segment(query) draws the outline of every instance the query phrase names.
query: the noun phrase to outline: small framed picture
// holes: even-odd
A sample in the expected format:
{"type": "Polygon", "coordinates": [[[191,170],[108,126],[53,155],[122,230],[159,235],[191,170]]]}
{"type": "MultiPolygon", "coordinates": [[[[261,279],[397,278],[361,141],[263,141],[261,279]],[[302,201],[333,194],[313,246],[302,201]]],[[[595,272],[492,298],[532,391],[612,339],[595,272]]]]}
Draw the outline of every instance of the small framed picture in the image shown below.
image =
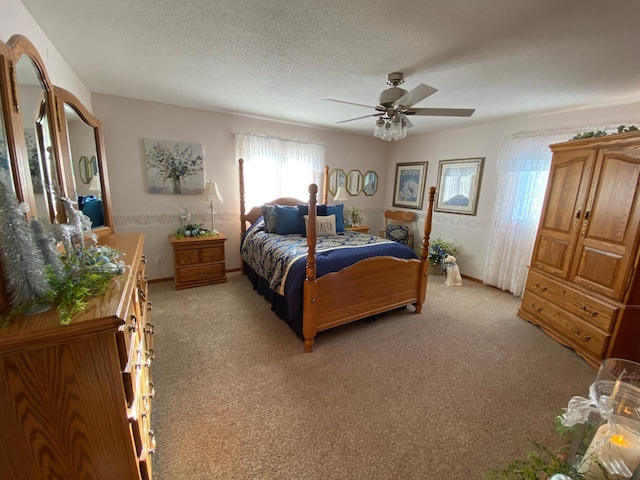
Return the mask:
{"type": "Polygon", "coordinates": [[[411,163],[400,163],[396,164],[396,170],[394,188],[393,206],[414,209],[422,209],[427,169],[427,162],[415,162],[411,163]]]}
{"type": "Polygon", "coordinates": [[[471,215],[476,215],[479,192],[481,181],[484,157],[472,158],[446,160],[440,160],[439,165],[436,201],[434,211],[471,215]]]}

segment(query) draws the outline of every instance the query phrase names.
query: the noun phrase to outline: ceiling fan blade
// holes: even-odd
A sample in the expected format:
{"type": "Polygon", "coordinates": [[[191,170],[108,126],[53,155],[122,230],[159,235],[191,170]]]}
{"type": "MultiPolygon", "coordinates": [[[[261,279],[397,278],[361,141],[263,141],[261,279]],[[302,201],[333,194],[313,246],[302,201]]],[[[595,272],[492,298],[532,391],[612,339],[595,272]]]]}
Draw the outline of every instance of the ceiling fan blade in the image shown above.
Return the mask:
{"type": "Polygon", "coordinates": [[[410,115],[437,116],[471,117],[475,110],[476,109],[468,109],[446,108],[417,108],[406,111],[405,114],[410,115]]]}
{"type": "Polygon", "coordinates": [[[351,102],[344,101],[340,100],[332,99],[322,99],[325,100],[330,101],[347,104],[365,107],[368,108],[374,109],[377,107],[373,106],[367,105],[351,102]]]}
{"type": "Polygon", "coordinates": [[[419,84],[419,85],[404,95],[399,99],[392,104],[393,107],[400,106],[405,108],[409,108],[415,104],[419,102],[439,91],[435,88],[431,87],[424,84],[419,84]]]}
{"type": "Polygon", "coordinates": [[[407,128],[412,128],[414,126],[407,116],[404,114],[401,115],[401,116],[405,121],[407,125],[407,128]]]}
{"type": "Polygon", "coordinates": [[[371,114],[359,117],[353,118],[350,119],[337,122],[335,123],[344,123],[353,121],[370,117],[380,116],[384,114],[382,113],[373,113],[375,114],[371,114]]]}

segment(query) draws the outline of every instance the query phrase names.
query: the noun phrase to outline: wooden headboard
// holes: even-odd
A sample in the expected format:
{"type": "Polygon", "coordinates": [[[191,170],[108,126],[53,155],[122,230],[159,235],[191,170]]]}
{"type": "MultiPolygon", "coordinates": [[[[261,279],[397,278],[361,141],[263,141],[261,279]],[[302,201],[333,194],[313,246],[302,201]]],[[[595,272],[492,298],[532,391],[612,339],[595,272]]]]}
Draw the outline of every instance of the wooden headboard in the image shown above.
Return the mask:
{"type": "MultiPolygon", "coordinates": [[[[253,206],[249,211],[245,213],[245,199],[244,172],[243,167],[244,161],[242,158],[238,160],[239,168],[240,196],[241,228],[243,234],[249,226],[259,219],[262,214],[261,206],[253,206]]],[[[289,197],[281,197],[268,202],[264,202],[263,205],[276,205],[294,206],[302,204],[308,204],[308,201],[298,199],[289,197]]],[[[323,199],[322,203],[327,204],[328,200],[329,171],[329,167],[325,165],[323,175],[323,199]]]]}

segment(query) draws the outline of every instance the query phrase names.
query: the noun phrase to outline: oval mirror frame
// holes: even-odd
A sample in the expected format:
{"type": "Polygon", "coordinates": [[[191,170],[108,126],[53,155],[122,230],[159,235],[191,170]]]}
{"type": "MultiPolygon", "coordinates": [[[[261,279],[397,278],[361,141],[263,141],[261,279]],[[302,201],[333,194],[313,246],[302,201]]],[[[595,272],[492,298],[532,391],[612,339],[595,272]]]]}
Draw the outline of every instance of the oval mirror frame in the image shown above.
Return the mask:
{"type": "Polygon", "coordinates": [[[359,170],[350,170],[347,176],[346,189],[348,193],[352,196],[357,196],[362,190],[363,178],[362,174],[359,170]]]}
{"type": "Polygon", "coordinates": [[[363,193],[367,196],[372,196],[376,193],[378,186],[378,174],[374,171],[368,171],[364,174],[363,187],[363,193]]]}
{"type": "Polygon", "coordinates": [[[87,156],[81,156],[78,162],[79,168],[79,173],[78,175],[84,185],[90,184],[93,177],[93,169],[90,161],[87,156]]]}
{"type": "MultiPolygon", "coordinates": [[[[54,90],[61,133],[62,159],[62,166],[69,198],[77,198],[80,204],[86,195],[96,193],[101,202],[103,221],[101,225],[92,226],[92,233],[100,236],[114,233],[113,222],[102,127],[100,120],[87,110],[78,98],[70,92],[60,87],[54,86],[54,90]],[[73,149],[77,139],[73,138],[74,132],[70,127],[70,121],[72,117],[81,121],[88,130],[92,130],[92,134],[81,140],[87,148],[76,155],[82,155],[81,161],[86,157],[86,171],[89,182],[85,183],[83,178],[81,178],[82,170],[80,166],[76,169],[73,162],[73,149]],[[75,181],[79,178],[80,182],[75,181]]],[[[79,205],[79,209],[82,210],[83,205],[79,205]]]]}
{"type": "Polygon", "coordinates": [[[328,189],[332,196],[335,196],[337,191],[338,187],[342,186],[346,186],[346,176],[345,172],[341,169],[333,169],[329,174],[329,187],[328,189]]]}

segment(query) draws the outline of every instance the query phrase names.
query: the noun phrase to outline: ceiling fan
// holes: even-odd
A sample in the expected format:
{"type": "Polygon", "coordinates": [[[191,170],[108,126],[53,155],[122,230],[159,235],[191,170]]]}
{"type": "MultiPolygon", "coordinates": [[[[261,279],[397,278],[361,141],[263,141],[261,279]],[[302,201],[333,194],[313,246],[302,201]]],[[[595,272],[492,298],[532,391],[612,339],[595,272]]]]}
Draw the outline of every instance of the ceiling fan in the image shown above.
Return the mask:
{"type": "MultiPolygon", "coordinates": [[[[332,99],[325,99],[331,101],[376,109],[376,113],[341,121],[336,123],[344,123],[370,117],[379,117],[376,123],[376,131],[373,135],[383,138],[384,130],[400,129],[404,130],[404,135],[399,134],[403,139],[406,134],[406,128],[413,126],[407,117],[411,115],[430,116],[441,116],[470,117],[476,109],[444,108],[411,108],[417,103],[436,93],[439,90],[421,83],[410,91],[398,87],[405,82],[405,73],[399,72],[393,72],[387,75],[387,82],[391,87],[381,92],[377,105],[373,106],[332,99]],[[382,130],[381,135],[377,133],[382,130]]],[[[388,138],[396,140],[401,138],[388,138]]]]}

